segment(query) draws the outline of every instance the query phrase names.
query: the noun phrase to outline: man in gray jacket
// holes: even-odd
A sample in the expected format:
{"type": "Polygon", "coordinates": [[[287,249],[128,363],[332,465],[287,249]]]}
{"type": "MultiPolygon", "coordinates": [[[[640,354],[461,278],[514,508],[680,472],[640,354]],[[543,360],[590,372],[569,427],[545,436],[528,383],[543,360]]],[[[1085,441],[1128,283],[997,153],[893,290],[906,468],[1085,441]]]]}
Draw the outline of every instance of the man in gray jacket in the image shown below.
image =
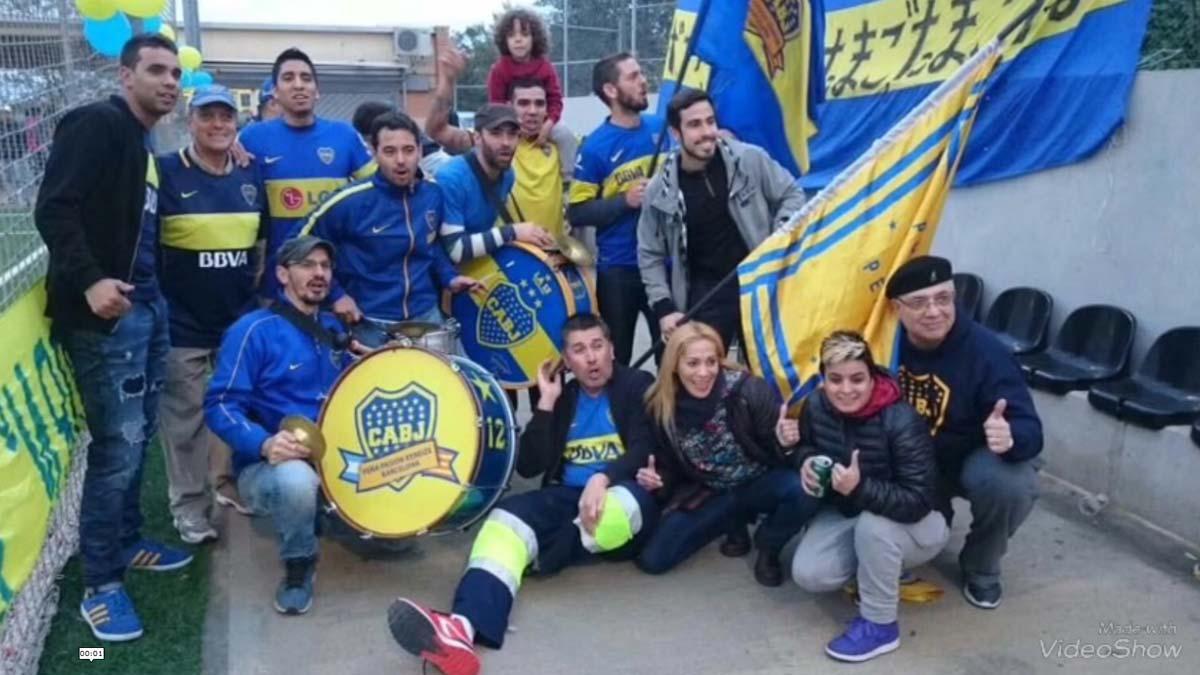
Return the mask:
{"type": "MultiPolygon", "coordinates": [[[[759,147],[720,137],[713,103],[706,92],[684,88],[674,96],[667,109],[667,125],[680,148],[665,159],[663,167],[649,183],[638,224],[638,263],[649,302],[659,320],[663,336],[667,339],[686,311],[706,295],[770,234],[781,227],[805,202],[805,195],[793,176],[759,147]]],[[[741,330],[737,280],[725,285],[690,318],[714,326],[727,347],[741,330]]]]}

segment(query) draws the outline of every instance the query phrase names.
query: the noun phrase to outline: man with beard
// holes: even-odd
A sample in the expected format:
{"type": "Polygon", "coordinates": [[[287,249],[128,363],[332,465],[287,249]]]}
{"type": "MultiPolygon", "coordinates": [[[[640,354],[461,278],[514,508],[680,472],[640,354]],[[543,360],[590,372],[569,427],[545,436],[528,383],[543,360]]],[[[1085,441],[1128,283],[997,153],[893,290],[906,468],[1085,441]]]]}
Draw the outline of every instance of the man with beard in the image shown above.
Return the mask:
{"type": "MultiPolygon", "coordinates": [[[[650,182],[638,224],[638,261],[645,290],[664,337],[668,337],[685,312],[716,287],[744,258],[804,204],[806,197],[792,175],[759,147],[720,137],[712,100],[705,91],[682,89],[672,98],[667,111],[668,127],[680,147],[663,161],[663,167],[650,182]]],[[[691,317],[715,327],[725,345],[731,345],[741,326],[738,284],[731,280],[691,317]]]]}
{"type": "Polygon", "coordinates": [[[992,333],[967,316],[957,317],[951,262],[937,256],[919,256],[906,262],[892,274],[884,291],[901,322],[899,383],[906,399],[930,425],[940,479],[940,509],[950,523],[953,515],[949,498],[960,495],[970,502],[971,525],[959,557],[963,597],[976,608],[995,609],[1001,602],[1000,562],[1007,549],[1007,543],[1032,510],[1038,494],[1039,455],[1043,447],[1042,426],[1024,378],[1013,355],[992,333]]]}
{"type": "Polygon", "coordinates": [[[445,250],[436,241],[443,218],[443,200],[440,186],[425,180],[418,167],[421,154],[417,124],[402,112],[390,111],[372,118],[367,134],[379,170],[369,179],[346,187],[327,200],[312,215],[302,231],[332,242],[341,253],[330,296],[335,314],[351,325],[365,319],[382,327],[407,320],[441,323],[445,320],[439,308],[440,288],[457,292],[471,288],[477,283],[469,277],[458,275],[445,250]]]}
{"type": "MultiPolygon", "coordinates": [[[[235,322],[222,339],[215,370],[205,398],[205,419],[212,430],[231,447],[240,494],[254,514],[272,517],[285,574],[274,596],[274,608],[282,614],[303,614],[311,608],[317,553],[316,523],[319,480],[310,463],[310,450],[280,424],[285,416],[299,415],[315,421],[323,400],[349,359],[338,337],[342,327],[331,314],[319,312],[328,295],[332,276],[334,247],[317,237],[305,236],[288,240],[278,249],[273,273],[283,290],[271,306],[253,311],[235,322]]],[[[360,345],[351,344],[352,350],[361,351],[360,345]]]]}
{"type": "Polygon", "coordinates": [[[647,108],[647,82],[638,62],[631,54],[624,52],[601,59],[593,68],[593,91],[610,110],[610,117],[586,138],[579,150],[569,197],[568,219],[574,227],[592,227],[596,229],[597,259],[597,299],[601,314],[611,328],[617,361],[627,366],[631,359],[633,342],[639,313],[647,319],[653,344],[659,341],[659,326],[652,313],[638,272],[637,219],[642,206],[651,163],[662,127],[660,118],[640,114],[647,108]]]}
{"type": "Polygon", "coordinates": [[[518,222],[505,204],[513,187],[515,179],[512,163],[518,141],[520,125],[512,106],[488,103],[476,113],[474,147],[471,152],[454,158],[439,170],[436,180],[443,190],[445,209],[441,232],[442,241],[452,261],[456,263],[485,255],[514,240],[548,248],[554,245],[554,240],[545,229],[533,223],[522,220],[518,222]]]}
{"type": "Polygon", "coordinates": [[[477,675],[481,664],[472,644],[501,649],[518,589],[528,568],[547,575],[588,560],[629,560],[636,555],[646,535],[654,529],[658,511],[654,498],[635,481],[638,469],[647,465],[654,450],[653,432],[643,399],[654,379],[647,373],[616,364],[607,326],[596,315],[584,314],[571,317],[563,327],[563,361],[574,377],[564,385],[564,375],[556,362],[544,362],[537,376],[541,397],[521,439],[516,471],[525,478],[543,474],[542,488],[507,497],[494,508],[477,534],[449,614],[430,609],[403,597],[390,606],[388,620],[393,637],[408,652],[428,661],[447,675],[477,675]]]}
{"type": "MultiPolygon", "coordinates": [[[[272,223],[266,244],[269,258],[283,241],[294,236],[317,205],[348,182],[368,176],[375,168],[365,145],[352,126],[346,123],[318,117],[314,110],[319,97],[317,72],[310,58],[301,49],[289,48],[278,55],[273,67],[274,96],[282,111],[282,117],[246,127],[239,142],[259,162],[266,186],[272,223]]],[[[273,299],[279,290],[274,275],[265,273],[260,293],[267,300],[273,299]]],[[[274,262],[268,259],[266,269],[273,270],[274,262]]]]}
{"type": "Polygon", "coordinates": [[[228,448],[218,441],[204,425],[203,396],[222,334],[239,316],[251,309],[262,261],[261,245],[268,224],[263,186],[257,166],[239,167],[229,153],[236,137],[236,104],[232,93],[221,85],[198,88],[190,102],[188,120],[192,145],[159,158],[162,274],[163,292],[168,302],[171,345],[160,407],[172,516],[183,541],[194,544],[218,537],[209,520],[215,487],[216,501],[244,513],[233,482],[228,448]]]}
{"type": "Polygon", "coordinates": [[[142,34],[127,41],[120,54],[120,94],[67,112],[57,128],[34,213],[35,223],[49,251],[46,312],[52,323],[52,335],[63,344],[72,362],[91,437],[80,512],[80,546],[85,590],[80,612],[98,640],[128,641],[142,636],[143,626],[122,583],[126,569],[171,570],[188,565],[192,556],[141,538],[140,487],[146,445],[157,429],[158,400],[169,345],[167,310],[156,275],[158,240],[158,172],[151,148],[150,129],[175,108],[181,74],[175,43],[157,34],[142,34]]]}

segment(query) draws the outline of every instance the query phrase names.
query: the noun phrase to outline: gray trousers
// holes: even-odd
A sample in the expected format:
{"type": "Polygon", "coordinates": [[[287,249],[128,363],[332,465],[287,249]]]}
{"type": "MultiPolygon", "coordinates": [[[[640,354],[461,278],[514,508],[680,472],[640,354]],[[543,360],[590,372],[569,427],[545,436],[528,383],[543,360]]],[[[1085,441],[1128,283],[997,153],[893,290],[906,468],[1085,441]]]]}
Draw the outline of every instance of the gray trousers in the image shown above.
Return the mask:
{"type": "Polygon", "coordinates": [[[1008,541],[1031,512],[1038,495],[1037,471],[1041,462],[1037,459],[1021,462],[1009,462],[984,447],[972,451],[966,456],[957,481],[948,481],[943,486],[944,494],[963,497],[970,502],[972,521],[958,560],[965,581],[984,587],[992,586],[1000,582],[1000,561],[1006,552],[1008,541]]]}
{"type": "Polygon", "coordinates": [[[166,459],[171,513],[179,519],[205,517],[211,509],[213,487],[232,479],[231,457],[229,448],[207,428],[204,419],[203,402],[217,349],[171,347],[167,357],[164,386],[160,396],[160,433],[166,459]]]}
{"type": "Polygon", "coordinates": [[[792,575],[796,583],[810,592],[828,592],[842,588],[851,578],[857,577],[861,616],[869,621],[886,624],[896,621],[899,598],[899,581],[902,569],[918,566],[935,557],[947,543],[950,531],[943,515],[935,510],[916,523],[900,523],[869,512],[862,512],[858,517],[848,518],[832,507],[826,506],[814,517],[800,541],[792,562],[792,575]]]}

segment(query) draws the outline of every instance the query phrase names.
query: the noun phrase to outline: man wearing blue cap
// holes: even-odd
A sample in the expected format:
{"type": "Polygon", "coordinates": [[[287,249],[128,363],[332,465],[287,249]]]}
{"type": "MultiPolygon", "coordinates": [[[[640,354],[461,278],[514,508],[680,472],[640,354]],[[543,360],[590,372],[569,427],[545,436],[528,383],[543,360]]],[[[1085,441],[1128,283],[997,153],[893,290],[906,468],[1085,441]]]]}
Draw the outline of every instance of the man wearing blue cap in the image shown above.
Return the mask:
{"type": "Polygon", "coordinates": [[[282,116],[282,109],[278,101],[275,96],[275,84],[273,78],[269,77],[264,82],[259,93],[259,98],[258,111],[255,120],[259,122],[268,121],[282,116]]]}
{"type": "Polygon", "coordinates": [[[262,261],[261,246],[267,223],[265,192],[257,165],[238,167],[229,153],[236,136],[237,108],[232,93],[220,84],[198,88],[190,102],[188,120],[192,144],[159,159],[161,182],[160,192],[162,287],[169,306],[170,348],[160,406],[162,440],[167,460],[170,504],[176,528],[184,542],[197,543],[218,538],[209,520],[215,487],[217,502],[242,510],[232,478],[229,451],[205,426],[202,407],[204,392],[223,332],[251,307],[262,261]]]}

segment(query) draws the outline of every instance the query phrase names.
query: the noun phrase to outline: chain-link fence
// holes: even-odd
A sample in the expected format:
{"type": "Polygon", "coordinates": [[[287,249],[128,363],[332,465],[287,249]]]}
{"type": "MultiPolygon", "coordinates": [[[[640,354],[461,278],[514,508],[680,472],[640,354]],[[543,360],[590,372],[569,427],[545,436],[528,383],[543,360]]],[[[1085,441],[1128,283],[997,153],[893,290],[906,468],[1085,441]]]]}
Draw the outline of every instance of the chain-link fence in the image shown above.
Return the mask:
{"type": "MultiPolygon", "coordinates": [[[[23,294],[44,272],[44,248],[32,222],[32,211],[55,127],[68,109],[112,93],[116,88],[117,61],[95,53],[83,35],[83,21],[76,11],[74,0],[0,0],[0,312],[23,294]]],[[[174,24],[174,2],[168,2],[162,20],[174,24]]],[[[167,133],[164,139],[166,146],[177,142],[178,133],[167,133]]],[[[177,115],[163,126],[181,127],[177,115]]]]}
{"type": "Polygon", "coordinates": [[[1154,0],[1139,67],[1148,70],[1162,70],[1200,67],[1200,0],[1154,0]]]}

